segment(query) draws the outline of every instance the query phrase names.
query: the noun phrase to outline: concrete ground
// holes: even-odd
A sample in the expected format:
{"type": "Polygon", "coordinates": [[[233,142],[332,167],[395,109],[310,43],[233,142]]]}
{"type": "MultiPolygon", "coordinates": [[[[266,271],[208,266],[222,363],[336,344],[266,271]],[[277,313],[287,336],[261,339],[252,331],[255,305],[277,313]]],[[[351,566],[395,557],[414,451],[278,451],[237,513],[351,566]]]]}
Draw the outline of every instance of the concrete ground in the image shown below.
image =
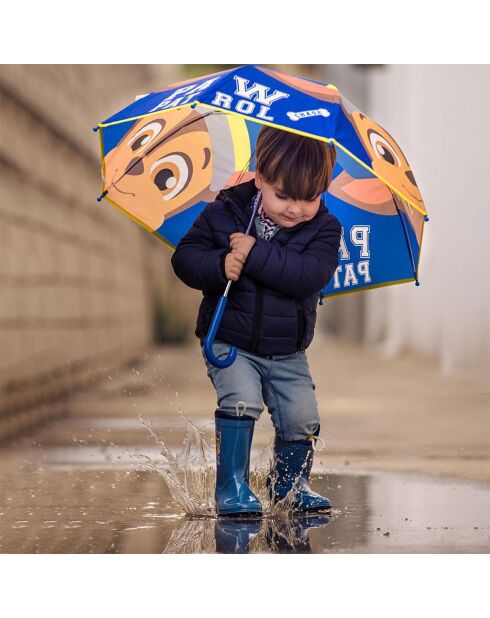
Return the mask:
{"type": "MultiPolygon", "coordinates": [[[[490,494],[488,399],[486,384],[473,378],[443,378],[434,363],[407,354],[395,360],[382,360],[377,353],[330,337],[317,336],[307,354],[317,393],[326,448],[316,454],[311,488],[331,498],[335,508],[331,521],[316,519],[282,522],[267,518],[260,524],[236,524],[236,529],[214,518],[185,518],[184,508],[173,499],[163,478],[143,463],[158,461],[161,449],[145,425],[150,423],[155,433],[173,453],[185,452],[186,424],[177,409],[182,410],[211,448],[207,449],[197,439],[189,453],[198,471],[203,469],[201,455],[206,452],[205,474],[214,467],[214,426],[215,392],[206,372],[197,339],[187,345],[154,348],[128,366],[107,373],[64,403],[65,414],[0,448],[0,553],[201,552],[217,551],[408,552],[487,552],[490,541],[487,523],[490,494]],[[241,545],[243,539],[254,538],[250,548],[241,545]]],[[[269,415],[264,411],[254,434],[252,465],[268,455],[273,431],[269,415]]],[[[193,470],[186,465],[190,485],[184,487],[200,487],[193,470]]],[[[206,476],[206,497],[213,493],[212,476],[206,476]]]]}
{"type": "MultiPolygon", "coordinates": [[[[318,332],[307,353],[311,374],[315,383],[322,425],[321,436],[328,442],[316,465],[332,469],[376,469],[394,471],[406,471],[451,476],[476,480],[490,480],[490,416],[489,383],[479,378],[443,377],[436,362],[407,352],[396,359],[384,360],[375,349],[362,347],[318,332]]],[[[185,348],[164,348],[152,354],[148,367],[161,374],[169,399],[175,400],[174,392],[178,392],[181,406],[190,419],[212,418],[216,402],[215,392],[207,375],[196,340],[185,348]]],[[[261,436],[270,429],[271,422],[265,409],[254,440],[261,444],[261,436]]],[[[174,408],[161,405],[161,414],[173,414],[174,408]]]]}
{"type": "MultiPolygon", "coordinates": [[[[480,378],[444,377],[435,362],[413,354],[404,354],[395,359],[382,359],[377,351],[317,333],[306,354],[315,385],[322,425],[321,436],[326,442],[326,448],[317,454],[314,467],[333,471],[366,470],[404,471],[490,481],[490,459],[489,385],[480,378]]],[[[89,443],[104,437],[116,446],[149,440],[148,433],[137,417],[151,418],[167,429],[172,442],[178,441],[181,427],[177,406],[212,440],[213,436],[213,414],[216,407],[215,391],[207,375],[197,339],[193,339],[185,346],[165,346],[151,349],[142,361],[131,368],[104,377],[90,389],[76,394],[68,403],[68,416],[60,423],[54,421],[36,433],[36,439],[47,444],[64,442],[72,422],[80,429],[79,420],[86,419],[87,434],[76,437],[89,443]],[[100,426],[100,418],[107,420],[107,427],[100,426]],[[90,419],[99,419],[95,430],[90,419]]],[[[265,445],[272,435],[271,420],[265,408],[255,433],[254,447],[265,445]]],[[[29,445],[29,436],[19,442],[29,445]]]]}
{"type": "MultiPolygon", "coordinates": [[[[406,471],[488,481],[490,477],[489,457],[490,429],[489,383],[479,378],[443,376],[435,362],[407,352],[395,359],[383,359],[377,351],[318,333],[306,353],[315,385],[322,425],[321,435],[326,442],[326,448],[318,455],[315,467],[341,472],[348,469],[406,471]]],[[[184,347],[167,346],[150,350],[141,368],[102,379],[96,389],[76,396],[70,404],[70,416],[100,416],[151,417],[175,428],[177,405],[212,438],[213,414],[216,404],[215,391],[206,373],[197,338],[184,347]]],[[[265,408],[255,433],[254,446],[261,446],[270,438],[272,430],[270,418],[265,408]]],[[[119,435],[112,432],[111,440],[116,443],[119,435]]]]}

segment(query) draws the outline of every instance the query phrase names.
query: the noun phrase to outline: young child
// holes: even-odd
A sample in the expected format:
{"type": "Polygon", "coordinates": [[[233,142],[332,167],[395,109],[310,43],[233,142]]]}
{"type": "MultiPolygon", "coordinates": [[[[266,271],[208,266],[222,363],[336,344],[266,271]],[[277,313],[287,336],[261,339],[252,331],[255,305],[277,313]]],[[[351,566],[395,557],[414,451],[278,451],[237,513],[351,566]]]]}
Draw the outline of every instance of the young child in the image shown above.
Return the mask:
{"type": "Polygon", "coordinates": [[[203,292],[195,332],[199,339],[208,374],[216,390],[218,407],[215,412],[217,469],[215,495],[218,515],[261,514],[261,503],[249,487],[250,452],[255,422],[266,404],[275,429],[273,468],[267,480],[269,494],[274,503],[283,498],[293,489],[293,511],[328,511],[332,505],[328,499],[312,491],[308,484],[313,458],[314,443],[320,432],[320,422],[314,388],[305,351],[313,338],[319,292],[330,280],[338,264],[341,229],[338,219],[329,213],[320,197],[330,183],[335,162],[335,149],[323,142],[265,126],[257,138],[255,179],[221,191],[214,202],[208,204],[179,243],[172,257],[173,270],[184,283],[203,292]],[[231,345],[238,347],[236,359],[228,368],[217,368],[208,361],[202,348],[216,304],[230,278],[233,282],[212,351],[219,358],[226,358],[231,345]],[[257,203],[258,211],[249,235],[244,233],[257,203]]]}

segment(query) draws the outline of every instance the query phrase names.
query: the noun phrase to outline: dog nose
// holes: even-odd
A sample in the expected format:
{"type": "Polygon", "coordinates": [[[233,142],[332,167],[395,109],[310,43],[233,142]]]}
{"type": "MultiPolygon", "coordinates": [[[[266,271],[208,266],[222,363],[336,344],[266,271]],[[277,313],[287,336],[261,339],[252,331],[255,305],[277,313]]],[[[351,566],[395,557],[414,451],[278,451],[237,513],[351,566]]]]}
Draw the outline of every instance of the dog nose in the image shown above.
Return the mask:
{"type": "Polygon", "coordinates": [[[138,157],[131,160],[126,169],[125,174],[132,175],[141,175],[144,171],[144,166],[141,157],[138,157]]]}

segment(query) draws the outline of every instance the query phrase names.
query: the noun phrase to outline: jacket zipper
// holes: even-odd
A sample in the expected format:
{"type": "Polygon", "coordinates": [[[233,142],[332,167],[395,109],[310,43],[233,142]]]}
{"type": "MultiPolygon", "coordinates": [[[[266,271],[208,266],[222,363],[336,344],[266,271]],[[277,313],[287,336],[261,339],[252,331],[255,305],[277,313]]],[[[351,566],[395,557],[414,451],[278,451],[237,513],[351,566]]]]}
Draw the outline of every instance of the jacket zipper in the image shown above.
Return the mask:
{"type": "MultiPolygon", "coordinates": [[[[263,304],[263,288],[259,285],[257,285],[257,299],[254,316],[254,323],[252,337],[252,343],[251,352],[255,353],[257,351],[263,304]]],[[[306,222],[302,222],[299,226],[292,228],[285,228],[281,229],[277,232],[276,236],[282,233],[287,234],[294,229],[295,232],[297,228],[306,224],[306,222]]],[[[253,237],[258,238],[254,220],[250,230],[250,233],[253,237]]],[[[230,196],[224,196],[224,201],[228,200],[233,204],[241,209],[241,206],[236,203],[230,196]]],[[[299,344],[300,346],[304,331],[304,327],[301,334],[299,344]]],[[[249,219],[245,224],[247,227],[249,219]]]]}
{"type": "Polygon", "coordinates": [[[252,347],[251,351],[256,353],[258,343],[260,327],[263,302],[263,289],[261,286],[257,286],[257,300],[255,309],[254,320],[253,332],[252,339],[252,347]]]}

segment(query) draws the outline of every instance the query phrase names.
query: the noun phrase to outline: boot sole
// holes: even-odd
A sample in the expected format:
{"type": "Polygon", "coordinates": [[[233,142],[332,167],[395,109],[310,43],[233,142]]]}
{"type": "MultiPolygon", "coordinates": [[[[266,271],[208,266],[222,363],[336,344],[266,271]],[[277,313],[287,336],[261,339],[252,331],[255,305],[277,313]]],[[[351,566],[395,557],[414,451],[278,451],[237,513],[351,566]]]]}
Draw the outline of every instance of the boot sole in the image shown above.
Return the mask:
{"type": "MultiPolygon", "coordinates": [[[[328,507],[313,507],[304,509],[298,508],[294,508],[290,511],[293,513],[299,513],[297,514],[306,513],[323,513],[330,514],[332,509],[332,505],[328,507]]],[[[276,498],[275,500],[274,498],[274,504],[277,504],[281,499],[276,498]]]]}
{"type": "Polygon", "coordinates": [[[300,509],[293,509],[293,513],[321,513],[330,514],[332,509],[332,507],[318,507],[320,508],[300,509]]]}
{"type": "Polygon", "coordinates": [[[237,512],[221,513],[217,513],[217,518],[228,518],[241,519],[262,518],[262,511],[258,511],[256,512],[237,512]]]}

